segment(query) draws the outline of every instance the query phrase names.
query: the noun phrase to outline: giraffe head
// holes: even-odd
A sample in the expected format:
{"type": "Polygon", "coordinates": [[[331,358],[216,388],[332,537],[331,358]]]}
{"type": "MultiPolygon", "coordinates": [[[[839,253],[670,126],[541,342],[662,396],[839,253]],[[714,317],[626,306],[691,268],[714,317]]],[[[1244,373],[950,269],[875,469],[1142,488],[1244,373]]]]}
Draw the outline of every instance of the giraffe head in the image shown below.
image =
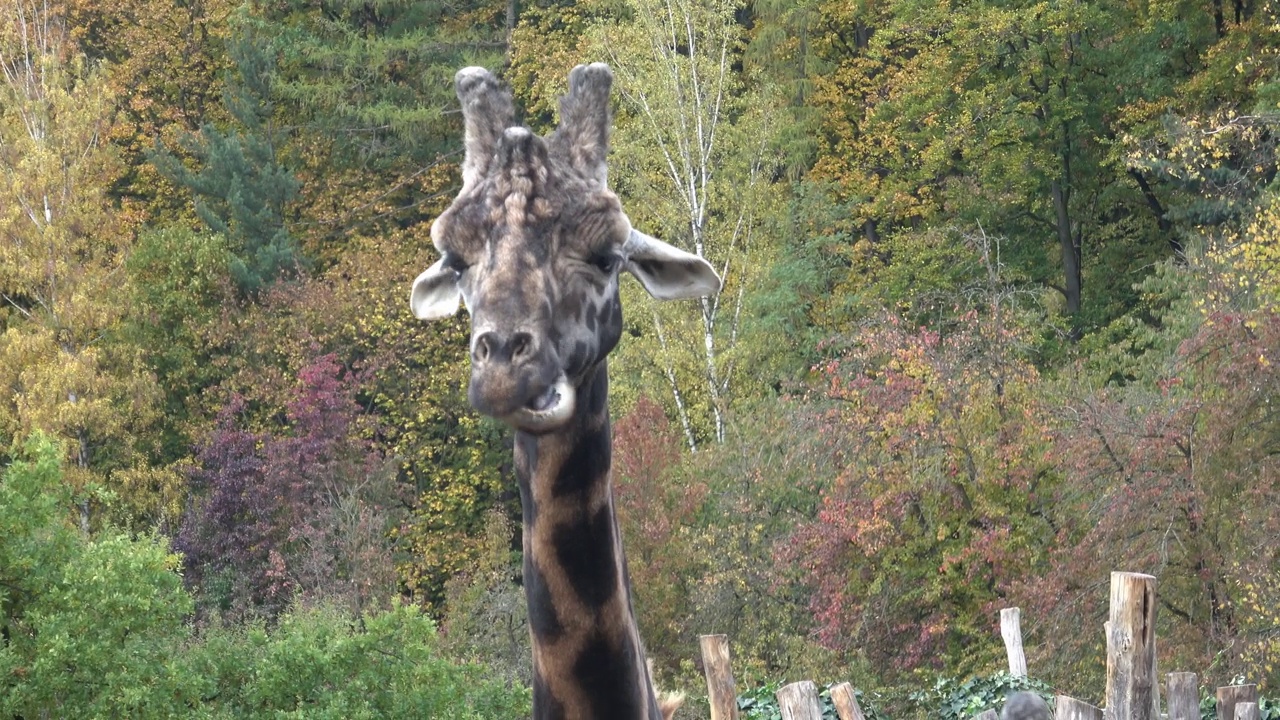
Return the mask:
{"type": "Polygon", "coordinates": [[[556,131],[544,138],[514,124],[511,96],[486,69],[472,67],[458,71],[455,81],[466,127],[463,187],[452,204],[434,223],[431,236],[442,258],[413,281],[411,309],[420,320],[451,316],[462,302],[470,312],[472,369],[468,397],[477,411],[499,418],[519,429],[536,432],[556,429],[574,415],[577,389],[615,347],[623,328],[618,286],[621,272],[633,274],[650,294],[659,299],[695,298],[717,293],[721,282],[707,261],[635,230],[607,184],[606,159],[610,127],[609,96],[613,76],[605,64],[577,66],[569,75],[569,93],[561,99],[561,123],[556,131]]]}

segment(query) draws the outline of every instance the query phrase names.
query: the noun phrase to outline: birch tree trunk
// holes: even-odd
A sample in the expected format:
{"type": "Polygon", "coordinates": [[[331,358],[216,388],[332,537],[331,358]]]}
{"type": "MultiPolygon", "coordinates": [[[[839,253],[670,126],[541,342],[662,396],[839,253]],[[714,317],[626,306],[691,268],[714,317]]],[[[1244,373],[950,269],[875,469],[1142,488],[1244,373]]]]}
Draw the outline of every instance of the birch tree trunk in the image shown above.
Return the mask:
{"type": "Polygon", "coordinates": [[[750,280],[764,265],[757,258],[761,195],[768,192],[765,170],[770,129],[759,101],[749,96],[735,68],[742,48],[742,28],[734,19],[740,3],[733,1],[631,0],[634,22],[600,31],[598,42],[614,70],[626,113],[613,137],[621,170],[612,174],[637,225],[709,260],[725,282],[721,294],[679,307],[653,305],[652,316],[659,343],[656,358],[689,447],[695,451],[702,440],[723,441],[725,433],[725,415],[737,390],[735,358],[750,280]]]}

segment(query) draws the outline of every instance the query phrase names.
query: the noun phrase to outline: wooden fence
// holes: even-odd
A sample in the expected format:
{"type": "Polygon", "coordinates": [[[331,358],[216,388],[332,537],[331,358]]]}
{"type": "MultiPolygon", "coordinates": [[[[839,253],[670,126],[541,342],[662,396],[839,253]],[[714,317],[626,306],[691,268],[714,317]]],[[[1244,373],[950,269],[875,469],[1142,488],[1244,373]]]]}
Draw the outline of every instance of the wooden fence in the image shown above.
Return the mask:
{"type": "MultiPolygon", "coordinates": [[[[1109,620],[1104,624],[1107,662],[1105,710],[1063,694],[1056,697],[1053,719],[1064,720],[1200,720],[1197,674],[1177,671],[1167,675],[1165,688],[1166,712],[1161,712],[1160,686],[1156,680],[1155,581],[1154,576],[1114,571],[1111,575],[1109,620]]],[[[728,641],[725,635],[703,635],[700,640],[705,676],[708,684],[711,720],[738,720],[735,684],[731,667],[728,641]]],[[[822,720],[822,708],[816,684],[807,680],[788,684],[776,692],[783,720],[822,720]]],[[[1260,720],[1256,685],[1218,687],[1216,694],[1218,720],[1260,720]]],[[[1000,625],[1012,676],[1027,676],[1018,607],[1001,610],[1000,625]]],[[[866,720],[850,683],[844,682],[831,687],[830,694],[840,720],[866,720]]],[[[999,720],[997,711],[989,709],[977,716],[978,720],[999,720]]]]}

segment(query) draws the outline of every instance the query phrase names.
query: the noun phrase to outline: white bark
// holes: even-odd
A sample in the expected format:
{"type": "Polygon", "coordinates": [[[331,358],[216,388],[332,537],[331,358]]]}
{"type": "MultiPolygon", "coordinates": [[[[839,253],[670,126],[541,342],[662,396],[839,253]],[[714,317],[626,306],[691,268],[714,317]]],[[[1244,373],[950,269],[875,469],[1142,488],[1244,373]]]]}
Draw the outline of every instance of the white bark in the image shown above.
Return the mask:
{"type": "Polygon", "coordinates": [[[735,81],[732,63],[737,52],[738,32],[732,4],[681,0],[633,0],[639,41],[607,37],[603,42],[619,80],[618,87],[625,101],[634,108],[644,134],[643,145],[656,150],[661,169],[678,204],[692,251],[718,265],[726,290],[718,297],[701,299],[699,310],[701,347],[671,347],[676,338],[659,330],[664,375],[668,380],[679,418],[693,449],[693,425],[708,426],[716,442],[725,437],[725,413],[732,396],[732,367],[727,360],[738,340],[744,299],[743,274],[751,269],[748,256],[756,220],[750,196],[760,182],[764,140],[744,149],[725,146],[727,111],[735,81]],[[701,353],[699,384],[707,395],[708,418],[694,423],[681,392],[672,350],[701,353]],[[753,153],[745,188],[740,181],[734,193],[714,192],[726,155],[744,152],[753,153]],[[709,217],[717,218],[714,232],[709,227],[709,217]]]}

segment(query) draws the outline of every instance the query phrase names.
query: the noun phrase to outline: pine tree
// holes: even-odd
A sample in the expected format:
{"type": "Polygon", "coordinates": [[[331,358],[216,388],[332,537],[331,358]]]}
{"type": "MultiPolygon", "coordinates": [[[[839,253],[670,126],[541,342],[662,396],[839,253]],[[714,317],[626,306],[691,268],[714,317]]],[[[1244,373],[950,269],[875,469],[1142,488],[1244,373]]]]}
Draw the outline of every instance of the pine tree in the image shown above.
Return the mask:
{"type": "Polygon", "coordinates": [[[242,16],[229,48],[236,76],[228,79],[224,101],[237,127],[222,129],[205,124],[198,138],[190,138],[187,147],[200,167],[193,171],[167,150],[158,151],[152,158],[162,173],[190,189],[195,196],[195,211],[210,229],[227,237],[232,256],[231,273],[241,292],[251,296],[275,280],[295,274],[304,261],[285,222],[289,207],[299,196],[300,182],[280,158],[285,135],[274,121],[275,107],[272,95],[274,74],[273,45],[242,16]]]}

